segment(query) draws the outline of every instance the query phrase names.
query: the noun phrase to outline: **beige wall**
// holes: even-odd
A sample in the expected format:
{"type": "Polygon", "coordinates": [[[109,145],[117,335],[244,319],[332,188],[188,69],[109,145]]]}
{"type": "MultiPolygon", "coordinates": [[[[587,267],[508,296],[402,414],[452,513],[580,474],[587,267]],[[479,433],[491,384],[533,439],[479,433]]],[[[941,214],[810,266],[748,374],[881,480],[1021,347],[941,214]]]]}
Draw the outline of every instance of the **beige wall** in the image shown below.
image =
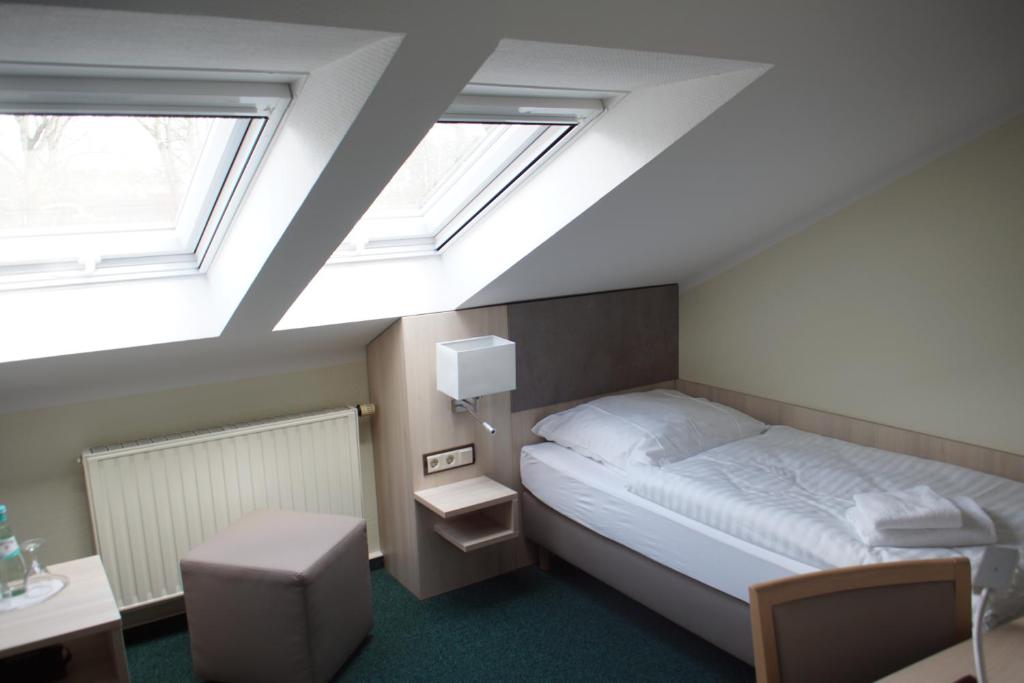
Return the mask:
{"type": "Polygon", "coordinates": [[[1024,116],[1014,120],[697,287],[684,292],[680,299],[680,370],[682,378],[1003,450],[1024,454],[1024,116]]]}
{"type": "MultiPolygon", "coordinates": [[[[365,363],[359,362],[333,367],[126,397],[80,403],[0,416],[0,502],[7,504],[17,535],[22,538],[41,536],[47,539],[46,561],[54,562],[92,554],[93,542],[81,466],[76,461],[83,449],[137,439],[366,401],[369,396],[365,363]]],[[[364,419],[360,435],[364,492],[369,523],[371,549],[379,548],[370,428],[364,419]]]]}

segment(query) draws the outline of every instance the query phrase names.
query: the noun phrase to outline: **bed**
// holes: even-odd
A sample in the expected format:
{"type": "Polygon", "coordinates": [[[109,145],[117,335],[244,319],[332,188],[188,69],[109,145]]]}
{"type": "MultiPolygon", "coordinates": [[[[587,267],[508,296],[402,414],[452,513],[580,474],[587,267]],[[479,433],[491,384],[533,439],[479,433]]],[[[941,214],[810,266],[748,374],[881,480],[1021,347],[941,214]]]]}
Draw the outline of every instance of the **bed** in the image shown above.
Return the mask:
{"type": "MultiPolygon", "coordinates": [[[[815,569],[874,562],[960,554],[977,563],[982,551],[978,546],[945,550],[930,548],[868,548],[855,537],[841,514],[852,505],[851,492],[899,488],[926,481],[942,494],[972,495],[996,522],[999,543],[1024,545],[1024,484],[943,463],[860,446],[782,426],[769,428],[764,434],[727,443],[663,467],[635,467],[625,473],[550,442],[523,447],[520,464],[524,492],[524,526],[527,537],[740,658],[751,662],[747,589],[750,584],[815,569]]],[[[996,601],[990,617],[996,622],[1024,610],[1024,580],[1019,580],[996,601]]]]}
{"type": "Polygon", "coordinates": [[[554,443],[543,443],[523,447],[521,458],[523,528],[527,538],[611,586],[748,663],[754,663],[746,589],[749,583],[816,569],[721,532],[645,500],[626,490],[626,481],[599,464],[554,443]],[[667,538],[677,539],[676,543],[664,543],[667,538]]]}
{"type": "MultiPolygon", "coordinates": [[[[573,452],[565,452],[550,444],[540,444],[531,430],[540,420],[605,395],[661,388],[672,389],[734,408],[766,425],[782,425],[888,451],[942,460],[1024,483],[1024,456],[1004,452],[679,379],[678,289],[675,285],[509,304],[508,335],[516,342],[517,388],[511,395],[511,439],[507,478],[514,486],[517,473],[521,480],[524,536],[664,616],[742,659],[753,663],[747,584],[818,568],[818,558],[796,559],[743,537],[742,528],[716,528],[711,517],[703,521],[638,495],[655,496],[655,492],[616,477],[573,452]]],[[[723,444],[707,444],[707,450],[723,444]]]]}
{"type": "Polygon", "coordinates": [[[748,587],[753,582],[816,570],[815,566],[785,557],[639,496],[627,489],[629,479],[604,466],[557,444],[547,442],[522,448],[521,474],[524,487],[538,500],[551,509],[581,525],[642,555],[711,586],[732,597],[746,602],[748,587]]]}

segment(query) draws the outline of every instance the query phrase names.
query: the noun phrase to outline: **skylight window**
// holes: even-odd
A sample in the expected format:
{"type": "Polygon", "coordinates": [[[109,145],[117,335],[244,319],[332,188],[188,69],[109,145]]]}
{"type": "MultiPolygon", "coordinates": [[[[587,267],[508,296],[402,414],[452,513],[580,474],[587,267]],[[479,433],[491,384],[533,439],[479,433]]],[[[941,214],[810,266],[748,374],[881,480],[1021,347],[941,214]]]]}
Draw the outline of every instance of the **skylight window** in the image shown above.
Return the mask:
{"type": "Polygon", "coordinates": [[[459,98],[445,117],[434,125],[355,226],[330,261],[341,262],[354,258],[435,254],[536,168],[541,159],[549,156],[567,140],[579,126],[601,111],[601,102],[592,100],[564,100],[476,96],[459,98]]]}
{"type": "MultiPolygon", "coordinates": [[[[41,95],[30,89],[28,102],[0,103],[0,284],[12,286],[94,278],[106,279],[159,272],[194,272],[202,268],[238,202],[268,136],[271,120],[276,123],[286,99],[278,89],[271,98],[208,93],[225,84],[199,84],[195,96],[182,98],[180,82],[167,82],[164,87],[176,98],[173,106],[147,103],[160,97],[159,82],[129,98],[106,97],[80,85],[73,90],[90,94],[86,101],[52,85],[41,95]]],[[[66,86],[70,79],[53,79],[66,86]]]]}

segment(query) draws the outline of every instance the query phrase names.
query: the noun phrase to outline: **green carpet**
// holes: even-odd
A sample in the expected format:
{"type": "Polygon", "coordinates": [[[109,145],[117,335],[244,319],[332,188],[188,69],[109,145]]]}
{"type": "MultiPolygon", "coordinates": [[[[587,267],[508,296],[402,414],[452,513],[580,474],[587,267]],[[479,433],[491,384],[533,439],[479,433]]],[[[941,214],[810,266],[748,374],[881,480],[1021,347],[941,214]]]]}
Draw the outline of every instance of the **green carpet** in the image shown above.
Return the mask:
{"type": "MultiPolygon", "coordinates": [[[[382,569],[371,572],[375,623],[372,634],[337,676],[336,681],[597,681],[753,681],[753,669],[567,564],[558,562],[548,574],[531,567],[425,601],[419,601],[382,569]]],[[[192,681],[188,635],[180,618],[126,632],[129,665],[134,683],[192,681]]]]}

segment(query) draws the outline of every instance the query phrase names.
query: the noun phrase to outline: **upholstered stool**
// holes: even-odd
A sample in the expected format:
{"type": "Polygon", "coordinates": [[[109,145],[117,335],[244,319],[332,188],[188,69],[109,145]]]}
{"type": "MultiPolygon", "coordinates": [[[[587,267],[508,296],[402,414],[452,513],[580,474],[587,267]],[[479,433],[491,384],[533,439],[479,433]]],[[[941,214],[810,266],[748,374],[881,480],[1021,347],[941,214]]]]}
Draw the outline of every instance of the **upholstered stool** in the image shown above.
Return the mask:
{"type": "Polygon", "coordinates": [[[372,623],[366,525],[362,518],[264,509],[245,516],[187,554],[180,562],[194,669],[198,676],[213,681],[256,683],[317,682],[329,680],[369,633],[372,623]]]}

